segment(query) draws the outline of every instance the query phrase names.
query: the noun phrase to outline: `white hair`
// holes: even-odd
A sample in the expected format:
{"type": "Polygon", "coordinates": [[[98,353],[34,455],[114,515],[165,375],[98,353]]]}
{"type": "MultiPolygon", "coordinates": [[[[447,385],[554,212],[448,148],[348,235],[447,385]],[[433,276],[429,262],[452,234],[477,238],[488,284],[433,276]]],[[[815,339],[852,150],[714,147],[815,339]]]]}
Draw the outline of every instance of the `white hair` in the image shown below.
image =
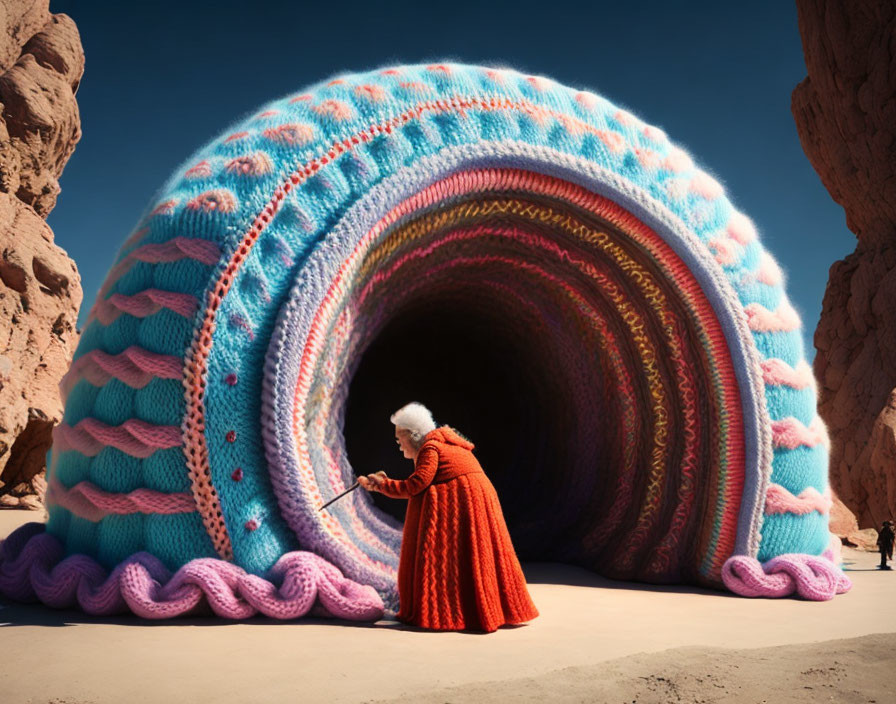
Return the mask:
{"type": "Polygon", "coordinates": [[[390,416],[391,421],[397,428],[408,431],[410,439],[415,447],[419,447],[425,435],[434,430],[437,426],[430,411],[423,405],[417,402],[412,402],[407,404],[390,416]]]}

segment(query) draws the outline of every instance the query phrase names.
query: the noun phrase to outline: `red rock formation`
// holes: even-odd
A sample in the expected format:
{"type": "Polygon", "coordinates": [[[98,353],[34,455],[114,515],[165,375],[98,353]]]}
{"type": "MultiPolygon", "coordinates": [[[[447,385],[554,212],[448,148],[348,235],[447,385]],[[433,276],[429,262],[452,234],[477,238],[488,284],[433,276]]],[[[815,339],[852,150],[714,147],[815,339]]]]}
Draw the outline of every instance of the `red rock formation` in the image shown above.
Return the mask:
{"type": "Polygon", "coordinates": [[[45,482],[40,476],[51,441],[51,428],[61,419],[62,407],[57,384],[70,363],[77,340],[76,321],[82,297],[79,274],[73,262],[53,242],[53,233],[43,220],[54,206],[59,192],[58,179],[81,134],[78,108],[74,97],[85,65],[79,35],[73,21],[67,15],[50,15],[47,1],[0,0],[0,229],[0,505],[40,506],[29,494],[45,489],[45,482]]]}
{"type": "Polygon", "coordinates": [[[860,527],[879,527],[882,520],[896,514],[896,302],[896,58],[896,5],[890,0],[852,0],[848,3],[824,0],[797,0],[798,19],[809,76],[793,91],[792,108],[802,146],[832,198],[844,207],[847,225],[859,239],[854,253],[831,266],[820,322],[813,338],[817,351],[813,369],[819,382],[819,411],[831,434],[831,483],[843,502],[856,514],[860,527]]]}

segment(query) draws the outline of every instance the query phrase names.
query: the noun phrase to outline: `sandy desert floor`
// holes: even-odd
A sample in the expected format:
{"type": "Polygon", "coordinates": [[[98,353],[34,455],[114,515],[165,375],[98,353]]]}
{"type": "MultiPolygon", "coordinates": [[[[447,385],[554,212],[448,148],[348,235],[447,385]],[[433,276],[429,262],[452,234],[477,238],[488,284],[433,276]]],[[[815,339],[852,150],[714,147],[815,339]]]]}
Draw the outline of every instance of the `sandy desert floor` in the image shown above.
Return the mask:
{"type": "MultiPolygon", "coordinates": [[[[206,617],[159,623],[130,617],[103,618],[0,600],[0,700],[7,703],[184,702],[515,702],[762,702],[896,702],[896,572],[877,572],[878,555],[844,548],[844,562],[853,590],[828,602],[752,599],[689,587],[663,587],[610,581],[576,567],[550,563],[524,564],[530,591],[541,615],[530,623],[487,634],[419,631],[390,620],[361,625],[318,618],[286,623],[264,617],[236,623],[206,617]]],[[[0,540],[22,523],[41,519],[40,512],[0,511],[0,540]]]]}

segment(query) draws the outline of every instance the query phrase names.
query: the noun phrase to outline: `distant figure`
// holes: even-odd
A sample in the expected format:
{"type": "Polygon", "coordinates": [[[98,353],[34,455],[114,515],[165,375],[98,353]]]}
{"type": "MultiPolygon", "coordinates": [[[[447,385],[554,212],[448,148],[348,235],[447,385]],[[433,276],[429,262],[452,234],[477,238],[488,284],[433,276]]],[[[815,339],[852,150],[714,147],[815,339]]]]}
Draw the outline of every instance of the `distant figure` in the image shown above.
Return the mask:
{"type": "Polygon", "coordinates": [[[878,569],[887,570],[893,569],[886,564],[887,559],[893,560],[894,542],[895,535],[892,521],[886,520],[883,524],[878,536],[877,545],[880,551],[881,561],[878,569]]]}
{"type": "Polygon", "coordinates": [[[437,428],[429,409],[413,401],[391,416],[397,441],[405,457],[415,461],[415,472],[406,480],[389,479],[383,471],[358,478],[360,486],[392,497],[409,499],[404,525],[398,573],[400,608],[396,616],[399,621],[433,630],[474,630],[493,632],[503,625],[526,622],[540,615],[530,597],[522,570],[511,541],[496,491],[472,451],[474,445],[448,425],[437,428]]]}

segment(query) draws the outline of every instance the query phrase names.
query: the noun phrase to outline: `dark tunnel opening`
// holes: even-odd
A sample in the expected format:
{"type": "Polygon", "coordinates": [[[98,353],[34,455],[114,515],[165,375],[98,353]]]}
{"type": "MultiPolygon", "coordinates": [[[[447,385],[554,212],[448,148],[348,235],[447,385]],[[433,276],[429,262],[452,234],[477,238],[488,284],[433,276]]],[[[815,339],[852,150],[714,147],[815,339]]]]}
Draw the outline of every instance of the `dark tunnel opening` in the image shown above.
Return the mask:
{"type": "MultiPolygon", "coordinates": [[[[564,532],[579,516],[586,498],[575,469],[587,464],[592,485],[603,475],[594,465],[600,455],[596,448],[583,454],[582,425],[596,423],[594,418],[578,418],[572,385],[583,383],[575,374],[579,366],[569,364],[569,354],[556,350],[552,341],[533,344],[526,337],[538,332],[500,324],[503,316],[515,315],[511,305],[489,300],[488,313],[482,311],[482,293],[466,287],[465,291],[420,298],[392,316],[363,354],[351,382],[346,403],[344,434],[348,459],[357,475],[383,470],[392,478],[405,479],[413,472],[413,463],[399,452],[390,415],[409,401],[420,401],[432,411],[437,424],[454,426],[475,444],[474,453],[497,490],[507,524],[520,560],[556,559],[571,547],[564,532]],[[579,496],[583,503],[578,505],[569,496],[579,496]]],[[[403,521],[408,502],[372,492],[372,500],[379,509],[403,521]]],[[[586,345],[581,345],[580,354],[587,355],[586,345]]]]}
{"type": "MultiPolygon", "coordinates": [[[[324,370],[337,389],[332,442],[345,443],[345,465],[359,475],[384,470],[391,478],[407,478],[414,468],[396,446],[390,415],[412,400],[430,407],[437,423],[454,426],[475,444],[474,453],[494,485],[519,559],[578,565],[608,577],[665,583],[716,580],[734,525],[728,515],[728,468],[737,473],[742,458],[737,398],[722,382],[733,375],[720,329],[708,301],[675,254],[654,232],[636,226],[622,213],[607,212],[614,222],[571,205],[531,197],[495,195],[447,205],[403,222],[351,269],[356,278],[349,303],[332,315],[324,370]]],[[[407,503],[375,493],[365,496],[394,529],[403,522],[407,503]]],[[[323,388],[310,388],[311,398],[324,399],[323,388]]]]}

